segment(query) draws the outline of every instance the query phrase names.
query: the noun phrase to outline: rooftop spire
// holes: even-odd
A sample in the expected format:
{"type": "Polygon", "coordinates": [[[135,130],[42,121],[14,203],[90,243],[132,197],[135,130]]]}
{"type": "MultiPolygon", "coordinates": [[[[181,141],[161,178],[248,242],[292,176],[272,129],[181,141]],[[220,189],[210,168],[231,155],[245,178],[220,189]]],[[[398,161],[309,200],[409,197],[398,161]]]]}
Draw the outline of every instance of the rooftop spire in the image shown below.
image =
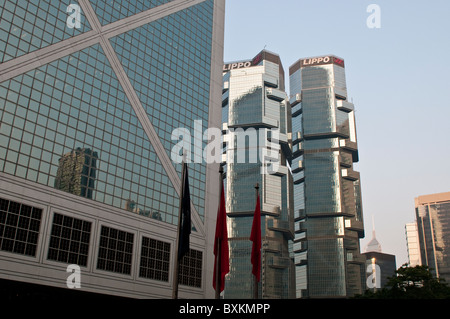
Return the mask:
{"type": "Polygon", "coordinates": [[[372,215],[372,237],[371,241],[367,244],[366,248],[366,252],[382,252],[381,245],[376,238],[375,227],[374,222],[374,218],[372,215]]]}

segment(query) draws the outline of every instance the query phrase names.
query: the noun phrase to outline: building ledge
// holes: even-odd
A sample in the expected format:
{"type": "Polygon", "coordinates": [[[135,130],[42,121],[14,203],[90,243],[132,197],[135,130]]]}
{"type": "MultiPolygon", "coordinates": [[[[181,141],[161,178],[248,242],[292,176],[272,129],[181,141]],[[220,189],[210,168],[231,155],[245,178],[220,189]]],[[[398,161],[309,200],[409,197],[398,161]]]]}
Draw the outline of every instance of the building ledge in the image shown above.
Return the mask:
{"type": "Polygon", "coordinates": [[[348,180],[354,181],[359,180],[360,176],[359,172],[357,172],[347,168],[341,170],[342,176],[344,178],[348,180]]]}
{"type": "Polygon", "coordinates": [[[354,105],[351,103],[344,100],[337,100],[336,102],[336,106],[338,110],[344,111],[346,112],[350,112],[354,111],[354,105]]]}
{"type": "Polygon", "coordinates": [[[266,91],[267,98],[280,102],[286,100],[286,93],[280,90],[273,88],[267,88],[266,91]]]}
{"type": "Polygon", "coordinates": [[[271,256],[266,260],[267,265],[272,268],[284,269],[290,267],[292,263],[292,261],[291,259],[287,257],[271,256]]]}

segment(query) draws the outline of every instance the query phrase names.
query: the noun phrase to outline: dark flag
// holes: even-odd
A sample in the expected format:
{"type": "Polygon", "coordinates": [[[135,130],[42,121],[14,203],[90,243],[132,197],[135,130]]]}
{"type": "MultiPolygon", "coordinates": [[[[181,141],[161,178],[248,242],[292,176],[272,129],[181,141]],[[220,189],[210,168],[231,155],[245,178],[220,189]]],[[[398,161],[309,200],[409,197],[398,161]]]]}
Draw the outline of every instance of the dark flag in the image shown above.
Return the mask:
{"type": "Polygon", "coordinates": [[[221,188],[221,197],[218,212],[216,224],[216,229],[214,247],[214,251],[215,259],[213,281],[213,286],[216,291],[216,298],[218,298],[218,294],[224,290],[225,282],[225,277],[229,270],[229,255],[228,240],[226,218],[226,214],[225,201],[223,183],[221,180],[222,185],[221,188]]]}
{"type": "Polygon", "coordinates": [[[257,196],[257,201],[255,210],[251,232],[250,240],[253,242],[252,247],[251,258],[252,268],[252,272],[255,277],[255,279],[258,283],[260,281],[261,271],[261,220],[260,201],[259,192],[257,196]]]}
{"type": "Polygon", "coordinates": [[[191,232],[191,206],[189,186],[187,166],[183,159],[182,177],[181,184],[181,192],[179,212],[178,239],[178,251],[175,257],[174,277],[173,282],[173,299],[178,299],[178,291],[179,275],[180,261],[189,251],[190,242],[189,239],[191,232]]]}
{"type": "Polygon", "coordinates": [[[185,254],[189,252],[189,239],[191,232],[191,206],[189,186],[187,164],[183,162],[182,185],[182,195],[180,211],[179,239],[178,240],[178,262],[185,254]]]}

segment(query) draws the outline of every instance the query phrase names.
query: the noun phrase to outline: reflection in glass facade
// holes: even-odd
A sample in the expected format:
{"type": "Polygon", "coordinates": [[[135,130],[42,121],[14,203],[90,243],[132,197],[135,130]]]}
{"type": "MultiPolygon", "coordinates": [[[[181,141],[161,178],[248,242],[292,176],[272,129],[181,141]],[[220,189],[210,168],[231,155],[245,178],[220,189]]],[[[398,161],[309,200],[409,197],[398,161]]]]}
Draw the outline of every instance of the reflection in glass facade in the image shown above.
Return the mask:
{"type": "Polygon", "coordinates": [[[262,257],[262,275],[258,293],[261,298],[294,298],[295,294],[292,247],[293,231],[293,214],[292,177],[289,172],[287,162],[292,154],[287,137],[290,132],[290,115],[284,85],[284,72],[279,56],[263,50],[253,60],[240,63],[231,63],[224,66],[223,117],[226,146],[224,166],[226,178],[226,208],[228,216],[228,230],[230,254],[230,272],[226,278],[224,298],[229,299],[235,298],[242,299],[252,298],[254,286],[251,261],[251,245],[250,236],[256,201],[256,192],[255,185],[258,184],[261,203],[262,257]],[[279,165],[278,169],[270,168],[269,157],[279,165]],[[278,142],[272,129],[279,130],[278,142]]]}
{"type": "MultiPolygon", "coordinates": [[[[141,124],[102,47],[95,44],[87,48],[0,83],[1,120],[0,169],[4,172],[122,208],[132,199],[141,210],[161,212],[165,222],[176,223],[178,196],[141,124]],[[79,172],[68,172],[67,166],[76,161],[77,155],[70,155],[78,149],[90,149],[95,154],[98,168],[88,169],[88,175],[82,173],[88,166],[78,168],[79,172]],[[72,190],[77,173],[89,189],[84,191],[72,190]]],[[[204,130],[208,124],[208,115],[213,1],[210,0],[121,34],[109,40],[137,93],[168,154],[173,146],[171,135],[174,128],[183,127],[193,129],[195,120],[203,120],[204,130]],[[196,106],[187,112],[186,105],[196,106]],[[179,34],[182,29],[188,34],[179,34]],[[189,41],[182,40],[189,35],[189,41]]],[[[206,163],[192,164],[193,201],[200,215],[204,216],[206,163]]],[[[21,2],[15,5],[8,5],[2,10],[20,11],[21,2]]],[[[123,17],[115,10],[110,10],[113,20],[123,17]]],[[[103,14],[109,5],[102,11],[93,2],[94,7],[103,14]]],[[[181,174],[181,164],[174,168],[181,174]]],[[[61,28],[68,29],[65,25],[66,14],[61,28]]],[[[30,16],[30,21],[36,21],[35,16],[30,16]]],[[[54,12],[49,4],[49,14],[54,12]]],[[[134,8],[138,5],[128,5],[134,8]]]]}
{"type": "Polygon", "coordinates": [[[78,195],[121,208],[125,208],[125,203],[132,199],[141,209],[161,212],[165,221],[173,223],[178,210],[178,196],[171,182],[164,172],[162,165],[131,106],[100,45],[96,45],[50,63],[39,68],[0,83],[2,111],[2,124],[0,128],[0,168],[3,172],[78,195]],[[86,155],[89,148],[91,155],[86,155]]]}
{"type": "Polygon", "coordinates": [[[78,195],[92,199],[92,194],[95,187],[96,163],[98,156],[96,152],[93,152],[89,149],[78,149],[64,155],[59,160],[59,165],[55,182],[55,188],[78,195]]]}
{"type": "Polygon", "coordinates": [[[296,285],[296,298],[324,298],[347,297],[362,293],[365,286],[365,258],[361,256],[359,240],[364,234],[359,172],[353,171],[353,163],[358,161],[358,155],[353,104],[348,102],[345,76],[344,61],[334,56],[300,59],[290,67],[290,102],[292,110],[292,167],[294,187],[295,238],[294,242],[296,285]]]}
{"type": "Polygon", "coordinates": [[[450,193],[443,193],[420,196],[415,199],[415,206],[420,254],[421,264],[428,266],[435,277],[443,279],[447,282],[450,282],[450,193]]]}
{"type": "MultiPolygon", "coordinates": [[[[172,140],[172,131],[184,127],[194,135],[194,128],[203,131],[220,122],[220,85],[223,50],[223,25],[224,3],[218,0],[188,1],[157,0],[143,1],[62,0],[6,1],[0,5],[0,195],[6,202],[16,202],[25,207],[34,207],[33,198],[38,197],[44,223],[52,220],[56,209],[69,216],[66,220],[78,220],[77,214],[84,214],[82,219],[92,224],[91,240],[101,239],[103,243],[84,243],[95,246],[82,254],[86,274],[105,270],[127,275],[132,281],[139,280],[136,263],[143,260],[139,255],[141,238],[163,240],[165,256],[164,282],[172,281],[171,254],[178,220],[181,165],[171,161],[171,150],[178,141],[172,140]],[[110,241],[116,243],[116,234],[126,235],[125,248],[115,247],[116,255],[108,253],[110,241]],[[80,8],[80,26],[69,23],[76,11],[67,9],[69,5],[80,8]],[[13,180],[24,189],[14,191],[6,185],[13,180]],[[125,254],[123,261],[117,254],[125,254]]],[[[195,285],[198,295],[207,293],[202,268],[210,261],[207,242],[209,234],[206,229],[214,219],[208,216],[219,195],[217,170],[208,178],[213,170],[201,159],[189,165],[195,249],[189,273],[196,273],[195,285]],[[215,185],[209,186],[210,196],[206,196],[207,180],[215,185]]],[[[47,261],[40,253],[48,250],[47,236],[34,227],[32,231],[38,233],[33,243],[32,256],[47,261]]],[[[207,141],[192,142],[192,152],[201,154],[207,141]]],[[[51,254],[53,260],[64,261],[68,259],[56,257],[57,251],[51,254]]],[[[161,297],[166,293],[162,289],[155,294],[161,297]]],[[[44,224],[40,231],[52,228],[44,224]]],[[[145,275],[151,279],[162,276],[145,275]]],[[[153,267],[141,266],[146,271],[153,267]]]]}

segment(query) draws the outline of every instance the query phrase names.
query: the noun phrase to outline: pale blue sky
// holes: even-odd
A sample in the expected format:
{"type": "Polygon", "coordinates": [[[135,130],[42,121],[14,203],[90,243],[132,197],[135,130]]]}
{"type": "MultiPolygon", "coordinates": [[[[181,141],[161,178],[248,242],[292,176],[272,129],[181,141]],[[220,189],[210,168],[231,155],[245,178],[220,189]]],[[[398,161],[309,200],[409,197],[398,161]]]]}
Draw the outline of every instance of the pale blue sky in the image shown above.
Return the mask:
{"type": "Polygon", "coordinates": [[[232,61],[252,58],[264,48],[280,55],[287,77],[289,67],[300,58],[320,55],[333,54],[345,59],[348,94],[355,104],[360,161],[354,166],[361,174],[362,191],[366,236],[361,242],[362,252],[371,237],[373,215],[378,240],[382,246],[383,252],[396,255],[398,267],[408,261],[404,225],[414,220],[414,198],[420,195],[450,191],[450,1],[360,0],[226,0],[225,50],[224,61],[232,61]],[[366,11],[369,4],[377,4],[381,10],[381,29],[367,28],[366,21],[370,14],[366,11]]]}

